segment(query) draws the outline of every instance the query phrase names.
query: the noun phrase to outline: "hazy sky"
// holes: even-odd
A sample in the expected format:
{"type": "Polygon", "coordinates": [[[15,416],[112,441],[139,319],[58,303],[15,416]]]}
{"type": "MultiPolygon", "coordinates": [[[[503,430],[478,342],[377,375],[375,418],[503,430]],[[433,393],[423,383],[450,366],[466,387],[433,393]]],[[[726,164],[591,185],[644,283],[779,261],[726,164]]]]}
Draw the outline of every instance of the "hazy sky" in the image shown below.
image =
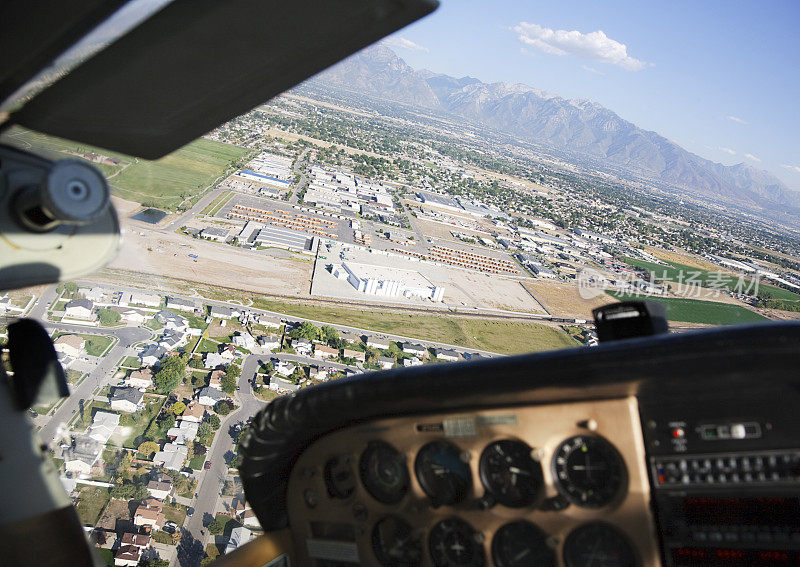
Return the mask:
{"type": "Polygon", "coordinates": [[[739,2],[715,1],[630,2],[587,0],[542,3],[531,0],[441,0],[441,7],[429,17],[395,34],[387,41],[410,65],[460,77],[468,74],[487,82],[520,82],[569,98],[585,98],[598,102],[646,130],[654,130],[700,156],[728,165],[743,162],[771,171],[793,189],[800,190],[800,0],[739,2]]]}

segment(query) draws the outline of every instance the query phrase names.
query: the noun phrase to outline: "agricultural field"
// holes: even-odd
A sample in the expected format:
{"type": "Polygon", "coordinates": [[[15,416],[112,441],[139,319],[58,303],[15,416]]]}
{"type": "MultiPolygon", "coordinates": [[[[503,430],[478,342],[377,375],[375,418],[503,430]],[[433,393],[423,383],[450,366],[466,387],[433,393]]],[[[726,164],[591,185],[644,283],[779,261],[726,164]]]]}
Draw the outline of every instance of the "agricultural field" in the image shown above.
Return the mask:
{"type": "MultiPolygon", "coordinates": [[[[704,287],[716,286],[717,289],[734,290],[738,282],[739,276],[721,270],[717,271],[702,269],[696,267],[668,261],[666,266],[628,257],[621,257],[623,261],[633,267],[649,271],[654,274],[656,279],[663,279],[673,282],[686,282],[688,278],[704,287]],[[717,279],[719,274],[724,274],[726,279],[717,279]]],[[[774,299],[795,301],[800,299],[800,294],[795,293],[772,285],[767,284],[760,281],[758,287],[758,295],[767,299],[767,295],[774,299]]],[[[743,278],[742,289],[746,291],[750,289],[753,282],[748,278],[743,278]]],[[[747,293],[756,292],[754,288],[747,293]]]]}
{"type": "Polygon", "coordinates": [[[138,160],[130,167],[122,171],[111,180],[112,187],[120,197],[165,209],[174,209],[184,200],[213,184],[216,179],[224,174],[231,164],[247,154],[247,150],[230,145],[203,139],[199,139],[159,160],[151,161],[138,160]]]}
{"type": "Polygon", "coordinates": [[[167,210],[176,210],[179,205],[212,184],[237,162],[248,154],[248,150],[235,146],[201,138],[158,160],[150,161],[38,133],[15,127],[3,136],[2,141],[25,148],[30,146],[50,152],[56,157],[81,157],[90,152],[106,157],[119,159],[120,165],[110,165],[102,163],[94,163],[107,177],[113,194],[123,198],[167,210]]]}
{"type": "Polygon", "coordinates": [[[715,325],[729,325],[764,322],[769,320],[757,313],[739,305],[699,300],[676,298],[664,298],[655,296],[633,295],[619,292],[607,291],[606,293],[620,300],[640,300],[644,299],[664,304],[666,308],[667,319],[671,321],[715,325]]]}

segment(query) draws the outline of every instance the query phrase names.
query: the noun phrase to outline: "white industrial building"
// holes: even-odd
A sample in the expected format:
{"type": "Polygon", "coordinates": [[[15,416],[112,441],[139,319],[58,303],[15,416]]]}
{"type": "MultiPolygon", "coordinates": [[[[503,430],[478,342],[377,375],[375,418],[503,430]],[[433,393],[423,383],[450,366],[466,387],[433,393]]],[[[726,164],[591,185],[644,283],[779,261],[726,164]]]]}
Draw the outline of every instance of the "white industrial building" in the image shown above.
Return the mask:
{"type": "Polygon", "coordinates": [[[390,297],[401,297],[428,299],[438,303],[444,300],[444,287],[434,285],[420,274],[410,270],[396,269],[351,262],[345,262],[340,265],[333,265],[330,272],[339,279],[344,279],[345,275],[348,282],[359,292],[371,295],[390,297]]]}

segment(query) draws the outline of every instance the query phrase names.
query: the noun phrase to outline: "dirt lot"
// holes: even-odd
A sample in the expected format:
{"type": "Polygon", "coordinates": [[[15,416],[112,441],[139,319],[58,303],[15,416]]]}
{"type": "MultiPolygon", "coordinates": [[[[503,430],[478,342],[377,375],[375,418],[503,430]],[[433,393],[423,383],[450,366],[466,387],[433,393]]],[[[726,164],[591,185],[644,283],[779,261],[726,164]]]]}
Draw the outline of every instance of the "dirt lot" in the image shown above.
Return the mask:
{"type": "Polygon", "coordinates": [[[756,311],[767,317],[778,320],[793,321],[800,320],[800,312],[795,312],[771,309],[757,309],[756,311]]]}
{"type": "Polygon", "coordinates": [[[116,523],[118,519],[129,520],[131,516],[128,502],[124,500],[112,498],[106,507],[96,527],[113,530],[117,529],[116,523]]]}
{"type": "MultiPolygon", "coordinates": [[[[303,297],[308,296],[310,286],[312,258],[293,259],[277,258],[267,252],[254,253],[222,244],[195,239],[182,235],[126,226],[123,222],[123,242],[118,256],[108,267],[139,272],[155,276],[172,276],[187,280],[234,287],[259,292],[266,292],[303,297]],[[189,257],[190,252],[200,257],[195,261],[189,257]]],[[[151,282],[154,289],[160,288],[157,277],[151,282]]]]}
{"type": "Polygon", "coordinates": [[[491,236],[466,227],[448,225],[443,223],[429,221],[421,219],[415,220],[419,226],[427,236],[445,239],[452,241],[458,240],[452,236],[451,231],[474,234],[476,238],[481,236],[491,239],[491,236]]]}
{"type": "Polygon", "coordinates": [[[527,280],[522,284],[534,294],[537,298],[553,315],[557,316],[592,319],[591,311],[595,308],[616,301],[611,297],[605,294],[589,300],[583,299],[580,295],[576,284],[540,279],[527,280]]]}

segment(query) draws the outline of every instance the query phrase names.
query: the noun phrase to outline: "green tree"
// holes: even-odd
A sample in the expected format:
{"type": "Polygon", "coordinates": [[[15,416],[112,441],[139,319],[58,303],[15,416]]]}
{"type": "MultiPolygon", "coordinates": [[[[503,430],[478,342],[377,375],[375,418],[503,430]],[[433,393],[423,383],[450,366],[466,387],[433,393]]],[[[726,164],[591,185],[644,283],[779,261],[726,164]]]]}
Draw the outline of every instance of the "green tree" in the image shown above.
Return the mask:
{"type": "Polygon", "coordinates": [[[305,338],[311,340],[318,340],[320,336],[320,329],[308,321],[305,321],[290,331],[289,336],[292,338],[305,338]]]}
{"type": "Polygon", "coordinates": [[[138,450],[139,454],[143,455],[145,458],[150,459],[159,449],[159,445],[152,441],[146,441],[139,445],[138,450]]]}
{"type": "Polygon", "coordinates": [[[306,378],[305,370],[302,366],[298,365],[293,372],[287,379],[294,384],[298,384],[306,378]]]}
{"type": "Polygon", "coordinates": [[[223,400],[219,402],[214,406],[214,411],[220,415],[224,416],[230,413],[230,408],[226,401],[223,400]]]}
{"type": "Polygon", "coordinates": [[[196,356],[191,356],[188,362],[188,366],[194,369],[200,369],[204,368],[203,362],[201,358],[196,356]]]}
{"type": "Polygon", "coordinates": [[[129,451],[125,451],[122,456],[118,469],[119,473],[123,478],[130,479],[132,476],[131,468],[133,456],[129,451]]]}
{"type": "Polygon", "coordinates": [[[198,441],[204,445],[209,446],[213,437],[213,431],[211,427],[208,423],[203,422],[199,425],[198,430],[198,441]]]}
{"type": "Polygon", "coordinates": [[[116,311],[109,308],[101,308],[97,310],[97,314],[101,325],[108,326],[114,325],[119,322],[121,318],[120,314],[116,311]]]}
{"type": "Polygon", "coordinates": [[[63,285],[64,294],[72,298],[77,292],[78,287],[75,282],[65,282],[63,285]]]}
{"type": "Polygon", "coordinates": [[[220,535],[224,532],[226,521],[219,517],[215,517],[209,524],[207,527],[210,534],[215,535],[220,535]]]}
{"type": "Polygon", "coordinates": [[[111,497],[129,500],[138,499],[142,499],[146,497],[148,493],[146,487],[141,484],[136,484],[132,482],[123,482],[122,484],[118,484],[111,489],[111,497]]]}
{"type": "Polygon", "coordinates": [[[159,370],[153,378],[155,387],[158,393],[163,394],[167,394],[180,383],[185,373],[186,364],[186,360],[182,359],[180,355],[173,355],[165,358],[162,362],[159,370]]]}
{"type": "Polygon", "coordinates": [[[334,328],[328,325],[321,326],[321,339],[330,346],[332,346],[331,343],[337,341],[340,337],[338,331],[334,328]]]}
{"type": "Polygon", "coordinates": [[[172,411],[175,416],[179,416],[180,415],[184,412],[186,408],[186,404],[181,401],[177,401],[172,407],[172,411]]]}
{"type": "Polygon", "coordinates": [[[227,368],[224,376],[221,381],[221,386],[223,391],[230,394],[236,390],[237,385],[237,381],[241,374],[241,368],[231,363],[227,368]]]}
{"type": "MultiPolygon", "coordinates": [[[[220,420],[218,416],[213,414],[209,414],[204,420],[210,425],[213,430],[217,430],[220,426],[220,420]]],[[[226,405],[227,408],[227,404],[226,405]]]]}

